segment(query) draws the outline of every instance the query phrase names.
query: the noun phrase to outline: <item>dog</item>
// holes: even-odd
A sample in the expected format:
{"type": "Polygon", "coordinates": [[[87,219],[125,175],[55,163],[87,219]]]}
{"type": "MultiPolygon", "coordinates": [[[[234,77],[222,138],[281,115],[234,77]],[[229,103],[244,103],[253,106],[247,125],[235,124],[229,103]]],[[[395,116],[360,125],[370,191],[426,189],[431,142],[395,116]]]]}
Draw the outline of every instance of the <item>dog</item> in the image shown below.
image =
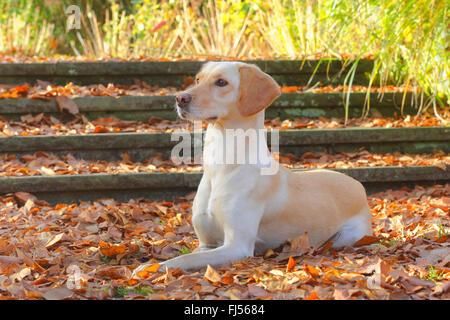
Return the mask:
{"type": "MultiPolygon", "coordinates": [[[[301,172],[293,172],[281,165],[275,174],[261,174],[261,168],[275,161],[271,156],[265,139],[259,139],[257,143],[263,156],[256,163],[230,164],[215,163],[214,154],[234,154],[236,149],[227,150],[227,142],[217,137],[226,136],[226,130],[264,130],[264,111],[282,92],[274,79],[254,65],[240,62],[209,62],[204,64],[196,77],[196,84],[176,96],[176,108],[179,116],[190,121],[199,120],[208,122],[203,153],[203,173],[192,207],[192,223],[200,245],[192,253],[179,256],[161,263],[160,271],[167,268],[192,269],[207,266],[220,266],[231,261],[238,261],[254,255],[255,250],[261,252],[268,248],[276,248],[286,241],[307,233],[310,245],[318,246],[332,240],[334,247],[350,246],[366,235],[372,235],[371,217],[365,190],[360,182],[344,174],[329,170],[313,170],[301,172]]],[[[255,151],[247,145],[243,152],[247,161],[255,151]]],[[[150,263],[139,266],[134,272],[134,276],[148,267],[150,263]]]]}

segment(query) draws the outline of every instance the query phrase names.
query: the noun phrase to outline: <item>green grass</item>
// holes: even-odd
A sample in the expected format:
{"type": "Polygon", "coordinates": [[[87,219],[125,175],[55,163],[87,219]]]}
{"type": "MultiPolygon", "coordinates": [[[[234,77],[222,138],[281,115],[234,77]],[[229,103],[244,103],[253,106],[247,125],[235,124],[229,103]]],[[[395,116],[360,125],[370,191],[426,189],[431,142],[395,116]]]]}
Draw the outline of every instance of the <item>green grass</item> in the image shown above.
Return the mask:
{"type": "Polygon", "coordinates": [[[116,288],[116,293],[118,297],[122,297],[122,298],[132,293],[139,294],[137,295],[147,296],[150,294],[158,293],[161,291],[155,290],[149,286],[144,286],[140,284],[135,287],[129,287],[121,286],[116,288]]]}
{"type": "Polygon", "coordinates": [[[381,245],[386,247],[390,247],[394,245],[397,241],[398,240],[393,239],[389,239],[385,238],[387,239],[381,239],[378,243],[374,244],[379,246],[381,245]]]}
{"type": "Polygon", "coordinates": [[[189,246],[183,246],[181,250],[181,255],[192,253],[195,247],[195,245],[193,237],[191,235],[191,242],[189,246]]]}
{"type": "Polygon", "coordinates": [[[100,260],[104,262],[104,263],[108,263],[111,262],[111,258],[107,256],[104,256],[100,254],[100,260]]]}
{"type": "Polygon", "coordinates": [[[449,234],[446,230],[444,225],[441,223],[439,223],[438,226],[438,235],[439,239],[441,237],[449,234]]]}
{"type": "Polygon", "coordinates": [[[429,273],[423,278],[426,280],[430,280],[434,282],[437,282],[441,280],[444,273],[444,271],[441,271],[439,274],[432,265],[431,267],[430,265],[429,269],[429,273]]]}

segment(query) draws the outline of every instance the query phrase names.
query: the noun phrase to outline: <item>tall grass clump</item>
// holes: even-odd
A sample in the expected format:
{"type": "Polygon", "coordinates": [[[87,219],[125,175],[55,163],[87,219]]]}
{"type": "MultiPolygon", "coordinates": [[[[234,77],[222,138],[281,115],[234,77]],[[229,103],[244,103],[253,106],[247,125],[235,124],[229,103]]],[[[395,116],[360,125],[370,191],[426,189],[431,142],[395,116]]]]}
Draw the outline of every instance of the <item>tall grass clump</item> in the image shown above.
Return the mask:
{"type": "Polygon", "coordinates": [[[37,56],[50,55],[55,52],[56,42],[53,37],[54,25],[46,20],[42,19],[41,8],[36,2],[32,1],[16,0],[4,0],[0,2],[0,54],[19,56],[37,56]]]}
{"type": "Polygon", "coordinates": [[[165,1],[147,0],[140,4],[136,4],[132,13],[128,14],[115,1],[109,0],[104,13],[104,22],[97,20],[98,13],[88,6],[82,13],[81,18],[82,30],[74,30],[79,43],[72,41],[71,46],[76,54],[99,58],[103,57],[132,58],[146,56],[157,58],[173,56],[175,52],[174,45],[176,41],[186,36],[181,23],[181,15],[173,14],[174,4],[165,1]]]}
{"type": "Polygon", "coordinates": [[[251,1],[231,0],[226,1],[218,0],[209,0],[193,2],[182,0],[182,12],[183,20],[181,21],[189,37],[185,43],[185,51],[195,54],[199,54],[220,57],[245,57],[260,56],[270,53],[267,43],[261,41],[261,35],[255,23],[255,17],[258,7],[253,5],[251,1]]]}
{"type": "MultiPolygon", "coordinates": [[[[444,0],[407,0],[403,1],[381,0],[355,0],[351,1],[341,0],[269,0],[256,2],[260,6],[258,24],[271,48],[274,55],[291,58],[307,58],[313,56],[319,56],[351,59],[355,65],[364,57],[374,58],[374,68],[370,76],[369,86],[376,85],[382,86],[390,84],[410,86],[415,93],[414,98],[419,113],[432,106],[436,115],[439,116],[438,106],[449,105],[449,75],[448,2],[444,0]]],[[[347,99],[356,67],[351,67],[345,79],[348,86],[347,99]]],[[[365,114],[369,111],[370,103],[368,90],[365,114]]]]}
{"type": "Polygon", "coordinates": [[[368,42],[373,43],[371,49],[375,54],[375,68],[372,77],[381,84],[392,82],[397,84],[402,83],[422,90],[419,96],[422,103],[419,103],[419,111],[425,110],[432,105],[435,113],[439,117],[437,106],[449,105],[450,91],[449,81],[450,71],[450,57],[448,33],[448,14],[449,2],[444,0],[429,0],[403,1],[401,6],[394,1],[379,1],[379,5],[370,7],[372,12],[378,12],[377,18],[369,29],[368,42]],[[429,97],[423,101],[425,96],[429,97]]]}
{"type": "Polygon", "coordinates": [[[97,57],[112,56],[120,58],[127,58],[143,56],[149,56],[156,58],[183,56],[196,56],[203,55],[221,57],[248,57],[260,54],[268,48],[262,49],[261,42],[258,38],[258,31],[251,18],[255,15],[255,8],[249,1],[233,0],[224,1],[220,0],[190,1],[185,0],[173,1],[144,0],[136,2],[133,12],[127,15],[117,4],[110,0],[109,6],[105,11],[105,20],[103,24],[99,23],[96,12],[88,7],[82,17],[82,30],[77,33],[77,37],[82,50],[77,49],[77,44],[72,42],[72,47],[77,54],[97,57]],[[259,40],[260,46],[254,45],[259,40]]]}

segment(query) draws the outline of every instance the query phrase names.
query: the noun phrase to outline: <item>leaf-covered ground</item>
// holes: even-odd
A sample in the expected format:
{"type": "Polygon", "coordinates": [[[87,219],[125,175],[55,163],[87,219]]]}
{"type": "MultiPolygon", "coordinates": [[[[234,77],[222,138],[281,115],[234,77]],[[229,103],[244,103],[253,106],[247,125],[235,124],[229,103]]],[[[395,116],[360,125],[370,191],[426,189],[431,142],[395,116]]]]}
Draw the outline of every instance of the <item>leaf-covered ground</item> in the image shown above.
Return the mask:
{"type": "MultiPolygon", "coordinates": [[[[126,95],[130,96],[174,95],[178,92],[195,83],[193,77],[184,77],[184,84],[180,87],[162,87],[150,85],[144,81],[135,79],[133,85],[123,85],[110,83],[106,86],[102,84],[94,84],[85,86],[77,85],[70,82],[65,85],[55,85],[47,81],[38,80],[34,86],[27,83],[18,85],[8,84],[0,84],[0,99],[28,98],[35,99],[42,99],[46,100],[61,96],[73,98],[87,96],[108,96],[117,97],[126,95]]],[[[369,88],[361,85],[355,85],[351,87],[340,85],[328,85],[324,86],[318,83],[313,86],[300,85],[302,86],[282,86],[280,90],[284,93],[301,92],[323,93],[340,92],[368,92],[398,92],[413,91],[414,87],[398,86],[391,85],[382,87],[373,87],[369,88]]],[[[417,88],[416,91],[421,91],[417,88]]]]}
{"type": "Polygon", "coordinates": [[[319,248],[310,247],[305,234],[287,242],[279,248],[266,251],[246,260],[215,268],[210,267],[189,271],[170,270],[155,273],[157,263],[178,255],[190,252],[198,245],[191,224],[191,206],[193,194],[172,202],[138,199],[123,203],[108,199],[68,205],[62,204],[50,205],[26,193],[0,197],[0,297],[4,299],[265,299],[450,299],[450,218],[448,214],[450,199],[450,186],[437,185],[426,188],[405,189],[374,194],[368,197],[371,208],[374,236],[362,239],[357,246],[336,250],[326,245],[319,248]],[[156,264],[141,276],[145,279],[129,280],[133,267],[149,260],[156,264]]]}
{"type": "MultiPolygon", "coordinates": [[[[88,160],[75,158],[70,154],[63,156],[58,156],[54,154],[40,151],[33,154],[25,155],[19,157],[9,154],[0,155],[0,177],[23,176],[81,174],[105,173],[110,174],[148,172],[201,172],[203,167],[199,164],[185,164],[177,165],[169,159],[164,159],[161,153],[155,155],[144,162],[131,162],[129,154],[122,153],[122,161],[88,160]]],[[[274,155],[280,163],[289,168],[344,168],[367,167],[396,166],[436,166],[445,171],[450,164],[450,155],[440,151],[429,154],[402,154],[397,152],[381,154],[365,151],[334,154],[320,152],[316,153],[308,152],[299,157],[290,154],[274,155]]]]}
{"type": "MultiPolygon", "coordinates": [[[[139,133],[152,132],[169,132],[189,130],[194,130],[191,124],[181,120],[172,121],[154,117],[149,118],[148,121],[133,121],[121,120],[115,117],[101,118],[90,121],[84,115],[78,116],[74,120],[66,122],[62,122],[53,116],[47,117],[42,113],[34,116],[29,114],[21,117],[21,121],[12,121],[0,116],[0,137],[17,136],[42,135],[63,135],[109,133],[114,133],[135,132],[139,133]]],[[[446,126],[446,119],[450,119],[450,107],[442,114],[443,120],[431,115],[426,114],[414,117],[409,115],[395,118],[383,117],[350,118],[345,126],[345,118],[309,118],[305,117],[289,119],[282,121],[278,118],[265,120],[265,128],[268,130],[275,129],[279,130],[302,129],[331,129],[349,127],[371,128],[380,127],[388,128],[397,127],[419,127],[442,126],[446,126]]],[[[206,129],[207,123],[203,122],[203,129],[206,129]]]]}

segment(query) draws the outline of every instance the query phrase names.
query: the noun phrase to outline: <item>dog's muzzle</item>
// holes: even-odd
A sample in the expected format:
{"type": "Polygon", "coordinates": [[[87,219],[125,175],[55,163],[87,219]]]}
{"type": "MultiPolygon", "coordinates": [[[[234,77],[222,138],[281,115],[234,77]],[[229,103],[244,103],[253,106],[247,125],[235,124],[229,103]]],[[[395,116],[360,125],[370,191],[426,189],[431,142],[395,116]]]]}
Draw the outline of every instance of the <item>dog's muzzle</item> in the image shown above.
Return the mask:
{"type": "Polygon", "coordinates": [[[177,112],[180,118],[183,119],[187,120],[189,117],[188,107],[190,103],[192,100],[192,95],[188,93],[184,92],[183,92],[176,96],[176,100],[177,112]]]}
{"type": "Polygon", "coordinates": [[[192,100],[192,95],[188,93],[184,92],[183,92],[176,96],[176,99],[177,105],[180,109],[184,109],[187,108],[192,100]]]}

